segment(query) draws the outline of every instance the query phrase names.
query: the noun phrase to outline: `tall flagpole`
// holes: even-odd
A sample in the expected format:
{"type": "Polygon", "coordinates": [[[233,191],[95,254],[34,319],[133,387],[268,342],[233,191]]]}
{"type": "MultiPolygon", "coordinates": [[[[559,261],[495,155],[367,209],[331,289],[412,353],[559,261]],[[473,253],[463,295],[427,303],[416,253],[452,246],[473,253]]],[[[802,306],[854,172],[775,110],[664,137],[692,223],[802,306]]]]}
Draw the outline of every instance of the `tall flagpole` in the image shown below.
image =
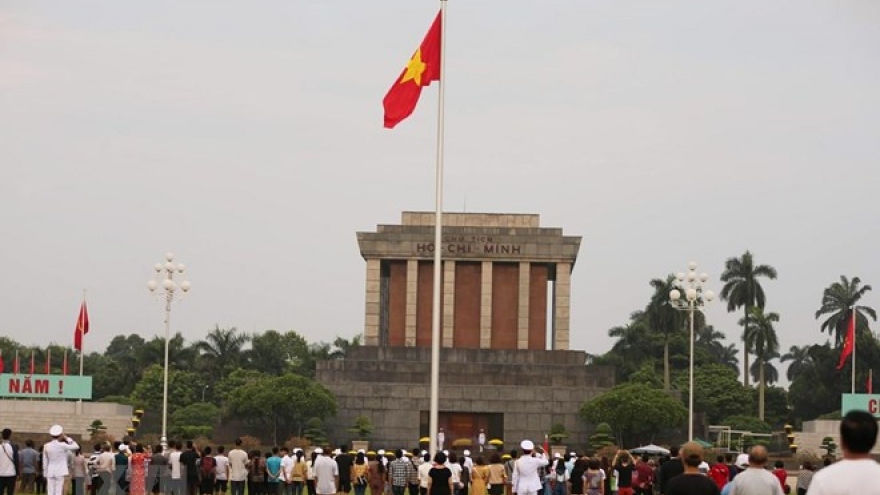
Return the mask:
{"type": "Polygon", "coordinates": [[[431,442],[429,448],[432,458],[436,452],[439,426],[439,377],[441,305],[442,275],[442,220],[443,198],[443,161],[444,139],[444,111],[446,66],[445,62],[446,54],[446,0],[440,0],[441,16],[440,78],[438,92],[438,112],[435,190],[435,223],[433,281],[431,363],[430,392],[429,425],[431,442]]]}
{"type": "Polygon", "coordinates": [[[852,311],[853,339],[852,361],[851,386],[851,393],[855,395],[856,373],[856,353],[857,331],[857,327],[856,306],[853,304],[852,311]]]}

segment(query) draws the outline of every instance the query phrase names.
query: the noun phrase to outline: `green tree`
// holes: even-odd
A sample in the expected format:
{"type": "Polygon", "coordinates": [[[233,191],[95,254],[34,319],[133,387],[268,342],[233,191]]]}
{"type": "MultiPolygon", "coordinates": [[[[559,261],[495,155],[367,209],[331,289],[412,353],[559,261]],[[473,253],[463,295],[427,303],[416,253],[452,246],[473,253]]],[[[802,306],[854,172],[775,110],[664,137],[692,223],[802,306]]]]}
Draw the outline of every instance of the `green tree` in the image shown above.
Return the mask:
{"type": "Polygon", "coordinates": [[[653,361],[645,361],[640,369],[630,375],[628,381],[631,383],[638,383],[658,388],[659,388],[663,385],[657,376],[653,361]]]}
{"type": "MultiPolygon", "coordinates": [[[[200,394],[203,384],[198,375],[192,372],[170,369],[168,375],[168,412],[170,417],[175,411],[200,400],[200,394]]],[[[131,399],[137,404],[154,411],[161,411],[163,395],[163,367],[157,364],[146,369],[142,378],[135,388],[131,395],[131,399]]]]}
{"type": "Polygon", "coordinates": [[[772,426],[764,421],[753,416],[737,415],[727,417],[722,420],[721,424],[729,427],[734,430],[748,431],[754,433],[770,433],[772,430],[772,426]]]}
{"type": "Polygon", "coordinates": [[[312,417],[306,421],[303,433],[303,437],[310,441],[311,445],[323,445],[328,443],[327,437],[322,419],[318,417],[312,417]]]}
{"type": "Polygon", "coordinates": [[[811,345],[808,352],[810,357],[809,365],[794,376],[788,390],[788,398],[793,411],[804,420],[811,420],[840,408],[841,378],[841,373],[836,370],[839,356],[839,352],[826,342],[824,345],[811,345]]]}
{"type": "Polygon", "coordinates": [[[342,337],[337,337],[333,343],[333,349],[330,354],[330,359],[343,359],[352,349],[360,347],[362,344],[362,334],[356,334],[350,341],[342,337]]]}
{"type": "Polygon", "coordinates": [[[695,330],[695,350],[697,353],[702,352],[706,354],[707,362],[711,362],[721,364],[730,367],[735,371],[738,371],[738,365],[737,350],[735,344],[724,345],[722,341],[726,337],[724,333],[716,330],[710,325],[705,325],[700,328],[695,330]]]}
{"type": "Polygon", "coordinates": [[[611,427],[608,423],[602,422],[597,424],[594,434],[589,437],[589,444],[592,449],[597,451],[615,445],[615,438],[611,427]]]}
{"type": "MultiPolygon", "coordinates": [[[[738,373],[723,365],[714,363],[697,366],[694,371],[694,405],[695,411],[703,411],[709,424],[717,424],[723,417],[746,414],[752,404],[749,392],[738,379],[738,373]]],[[[683,401],[687,400],[689,388],[688,373],[680,372],[673,379],[674,386],[681,391],[683,401]]]]}
{"type": "Polygon", "coordinates": [[[194,347],[199,352],[200,358],[206,362],[208,369],[219,371],[219,378],[223,378],[239,366],[242,360],[243,351],[250,338],[246,333],[241,333],[234,327],[223,329],[216,325],[214,329],[207,335],[205,339],[197,342],[194,347]]]}
{"type": "Polygon", "coordinates": [[[872,290],[870,285],[861,286],[861,281],[859,277],[853,277],[851,280],[842,275],[839,282],[835,282],[825,289],[823,293],[822,304],[815,314],[816,320],[822,316],[827,315],[820,328],[822,332],[828,331],[835,339],[836,345],[840,346],[846,332],[848,319],[852,314],[854,307],[856,314],[856,332],[861,333],[866,331],[868,327],[867,315],[875,322],[877,317],[875,310],[868,306],[858,305],[859,300],[868,292],[872,290]]]}
{"type": "MultiPolygon", "coordinates": [[[[774,312],[765,313],[761,307],[752,307],[749,311],[749,317],[743,319],[739,322],[745,329],[744,336],[747,348],[752,349],[756,356],[759,391],[758,417],[762,420],[764,419],[764,390],[767,383],[766,376],[767,364],[774,355],[778,357],[778,339],[773,324],[779,321],[779,315],[774,312]]],[[[775,367],[772,373],[776,374],[775,367]]]]}
{"type": "MultiPolygon", "coordinates": [[[[776,269],[769,265],[755,265],[752,254],[747,250],[740,258],[732,257],[725,261],[725,269],[721,276],[724,285],[720,294],[720,298],[727,302],[727,312],[732,312],[740,308],[744,308],[744,320],[747,324],[749,317],[749,312],[752,307],[764,308],[766,301],[764,291],[759,281],[759,277],[765,277],[772,280],[777,278],[776,269]]],[[[745,340],[745,330],[748,325],[743,325],[744,329],[743,338],[744,342],[743,353],[743,385],[749,387],[749,354],[750,350],[745,340]]]]}
{"type": "Polygon", "coordinates": [[[303,427],[308,419],[314,417],[322,419],[335,414],[337,407],[336,400],[332,393],[320,384],[311,379],[290,373],[275,377],[267,375],[249,381],[244,385],[233,390],[228,395],[228,406],[230,413],[270,428],[273,432],[273,440],[277,445],[279,430],[283,433],[283,439],[295,433],[301,435],[303,427]]]}
{"type": "Polygon", "coordinates": [[[792,345],[787,353],[783,354],[780,359],[781,362],[791,361],[791,362],[786,371],[786,376],[789,381],[793,381],[795,376],[807,370],[814,365],[809,353],[810,346],[800,346],[792,345]]]}
{"type": "Polygon", "coordinates": [[[178,436],[184,438],[194,438],[194,436],[203,435],[208,437],[212,436],[214,425],[220,417],[220,409],[212,403],[197,402],[178,409],[171,415],[169,425],[169,433],[173,436],[178,436]]]}
{"type": "Polygon", "coordinates": [[[606,422],[617,432],[622,444],[640,441],[648,441],[657,433],[679,427],[683,424],[687,417],[687,411],[681,402],[667,393],[642,384],[631,384],[625,383],[583,404],[580,413],[584,420],[592,424],[606,422]]]}

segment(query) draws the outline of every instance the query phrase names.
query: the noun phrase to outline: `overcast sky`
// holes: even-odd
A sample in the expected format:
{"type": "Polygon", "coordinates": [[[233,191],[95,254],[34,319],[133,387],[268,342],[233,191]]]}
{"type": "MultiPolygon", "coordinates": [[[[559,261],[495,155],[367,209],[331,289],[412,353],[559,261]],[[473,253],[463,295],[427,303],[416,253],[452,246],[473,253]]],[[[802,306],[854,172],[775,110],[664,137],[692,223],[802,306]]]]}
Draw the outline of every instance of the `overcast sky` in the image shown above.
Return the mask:
{"type": "MultiPolygon", "coordinates": [[[[83,288],[87,289],[92,326],[86,349],[103,349],[115,334],[137,332],[148,338],[162,331],[162,304],[145,290],[154,265],[170,250],[186,265],[194,290],[172,310],[173,329],[196,341],[216,324],[246,331],[295,330],[315,341],[362,332],[365,264],[359,255],[354,232],[399,222],[401,210],[433,210],[436,85],[425,90],[414,116],[391,131],[382,128],[381,99],[425,34],[438,8],[437,1],[88,1],[70,2],[22,0],[0,4],[0,228],[2,333],[26,344],[70,344],[83,288]]],[[[648,279],[684,269],[692,258],[710,275],[717,292],[724,259],[749,251],[779,270],[779,280],[764,282],[770,310],[782,314],[777,328],[782,347],[825,341],[815,317],[823,289],[843,274],[879,285],[880,4],[874,0],[685,1],[449,0],[447,35],[446,210],[539,213],[543,224],[583,237],[572,288],[572,347],[599,354],[612,346],[606,332],[648,301],[648,279]]],[[[716,302],[707,316],[733,342],[738,317],[716,302]]],[[[863,301],[880,310],[879,289],[863,301]]]]}

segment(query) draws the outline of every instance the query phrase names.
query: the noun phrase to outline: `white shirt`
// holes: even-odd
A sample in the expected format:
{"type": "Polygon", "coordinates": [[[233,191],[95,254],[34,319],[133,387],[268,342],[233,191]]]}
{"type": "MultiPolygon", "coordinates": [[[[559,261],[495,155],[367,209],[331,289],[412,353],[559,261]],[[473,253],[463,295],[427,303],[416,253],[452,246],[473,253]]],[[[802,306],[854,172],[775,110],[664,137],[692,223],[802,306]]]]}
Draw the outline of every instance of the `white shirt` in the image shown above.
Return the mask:
{"type": "Polygon", "coordinates": [[[181,452],[174,450],[169,456],[169,463],[171,467],[171,478],[179,480],[181,477],[182,466],[180,460],[181,452]]]}
{"type": "Polygon", "coordinates": [[[338,470],[338,466],[336,462],[328,456],[324,455],[320,455],[316,458],[314,466],[316,486],[316,493],[319,495],[331,495],[336,493],[336,480],[339,475],[338,470]]]}
{"type": "Polygon", "coordinates": [[[286,481],[291,480],[292,470],[294,463],[293,457],[286,455],[281,460],[281,469],[280,480],[286,481]]]}
{"type": "Polygon", "coordinates": [[[535,456],[529,455],[524,455],[518,458],[514,464],[512,476],[512,491],[516,493],[525,493],[536,492],[542,488],[539,476],[538,470],[543,467],[547,466],[548,460],[542,456],[536,454],[535,456]]]}
{"type": "Polygon", "coordinates": [[[228,477],[229,458],[222,454],[219,454],[214,457],[215,461],[215,471],[216,479],[222,481],[226,481],[228,477]]]}
{"type": "Polygon", "coordinates": [[[115,468],[115,457],[111,452],[107,451],[102,451],[98,456],[96,462],[96,472],[101,473],[110,473],[114,472],[115,468]]]}
{"type": "Polygon", "coordinates": [[[0,463],[0,476],[5,477],[12,477],[16,476],[16,467],[13,460],[14,458],[14,451],[12,445],[7,441],[3,441],[0,445],[0,463]]]}
{"type": "Polygon", "coordinates": [[[849,495],[853,494],[864,495],[880,495],[880,464],[870,459],[849,460],[844,459],[818,471],[813,477],[806,495],[849,495]]]}
{"type": "Polygon", "coordinates": [[[248,455],[244,450],[236,448],[230,451],[228,455],[228,458],[230,470],[230,479],[233,481],[245,481],[247,478],[247,471],[248,455]]]}
{"type": "Polygon", "coordinates": [[[460,484],[460,479],[462,470],[461,465],[457,463],[447,463],[446,466],[450,469],[451,473],[451,480],[454,485],[460,484]]]}
{"type": "Polygon", "coordinates": [[[430,479],[429,472],[432,467],[432,463],[428,462],[423,462],[418,468],[418,475],[420,483],[420,487],[427,489],[430,479]]]}

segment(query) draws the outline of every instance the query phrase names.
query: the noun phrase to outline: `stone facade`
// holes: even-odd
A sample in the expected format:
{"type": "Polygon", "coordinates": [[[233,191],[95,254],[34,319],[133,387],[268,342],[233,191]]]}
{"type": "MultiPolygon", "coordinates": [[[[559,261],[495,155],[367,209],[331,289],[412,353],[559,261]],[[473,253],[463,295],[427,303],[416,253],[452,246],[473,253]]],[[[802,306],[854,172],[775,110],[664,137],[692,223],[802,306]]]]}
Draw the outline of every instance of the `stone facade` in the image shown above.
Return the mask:
{"type": "MultiPolygon", "coordinates": [[[[583,403],[614,386],[613,370],[607,367],[585,366],[586,354],[580,351],[562,351],[441,349],[439,408],[440,412],[503,414],[503,432],[494,432],[512,444],[525,437],[540,441],[553,424],[562,423],[569,433],[568,444],[586,445],[588,431],[577,415],[583,403]]],[[[343,360],[319,362],[316,379],[335,394],[339,402],[339,413],[326,425],[331,437],[340,440],[351,438],[347,430],[361,413],[374,423],[373,446],[413,448],[428,431],[423,419],[429,408],[430,348],[365,346],[351,350],[343,360]]]]}
{"type": "Polygon", "coordinates": [[[53,424],[61,424],[69,434],[89,438],[88,428],[94,420],[101,420],[106,429],[106,433],[118,439],[126,435],[126,429],[130,426],[133,410],[131,406],[113,403],[39,400],[0,400],[0,425],[11,428],[17,434],[45,435],[53,424]]]}
{"type": "MultiPolygon", "coordinates": [[[[444,213],[442,237],[441,304],[439,419],[447,447],[475,440],[482,429],[489,439],[499,438],[514,446],[524,437],[540,442],[554,424],[563,424],[570,435],[566,442],[572,445],[585,445],[588,431],[578,415],[582,403],[615,386],[612,368],[585,365],[586,352],[569,350],[570,277],[582,238],[563,235],[562,229],[541,227],[538,214],[444,213]]],[[[414,448],[420,438],[428,436],[430,399],[431,335],[434,271],[434,213],[403,212],[401,225],[378,225],[376,232],[357,233],[360,251],[366,262],[364,347],[351,350],[344,359],[318,363],[317,380],[332,391],[338,400],[339,413],[326,424],[330,438],[340,442],[353,439],[349,430],[357,416],[364,415],[375,425],[371,444],[387,448],[414,448]]]]}
{"type": "MultiPolygon", "coordinates": [[[[547,349],[548,308],[553,316],[550,320],[550,349],[567,350],[569,345],[570,274],[579,250],[581,237],[563,235],[562,229],[541,227],[537,214],[445,213],[442,237],[441,346],[448,348],[524,349],[547,349]],[[552,292],[548,293],[548,284],[552,284],[552,292]]],[[[434,213],[403,212],[401,225],[379,225],[376,232],[361,232],[357,234],[360,251],[366,262],[365,313],[364,341],[367,345],[416,347],[429,346],[433,289],[434,213]]]]}

